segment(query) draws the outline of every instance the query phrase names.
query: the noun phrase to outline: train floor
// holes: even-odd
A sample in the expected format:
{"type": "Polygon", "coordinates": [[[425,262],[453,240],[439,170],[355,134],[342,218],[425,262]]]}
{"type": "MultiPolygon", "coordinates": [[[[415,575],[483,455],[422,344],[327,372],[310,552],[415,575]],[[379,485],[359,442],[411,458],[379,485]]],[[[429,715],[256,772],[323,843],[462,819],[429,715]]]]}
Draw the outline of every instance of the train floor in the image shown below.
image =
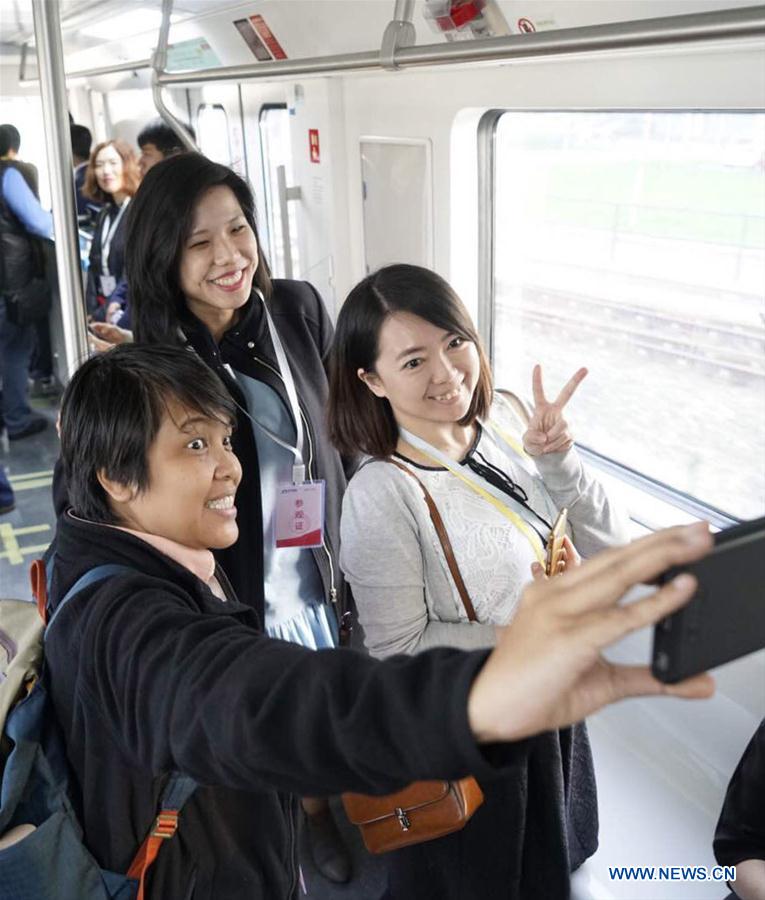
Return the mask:
{"type": "MultiPolygon", "coordinates": [[[[0,465],[5,468],[15,493],[16,509],[0,517],[0,597],[32,600],[28,573],[30,562],[42,556],[53,537],[55,522],[51,496],[53,470],[59,451],[55,423],[59,401],[55,398],[51,400],[32,400],[35,411],[46,416],[50,422],[47,429],[31,437],[8,443],[0,438],[0,465]]],[[[325,880],[316,870],[309,853],[305,828],[301,828],[300,854],[303,889],[300,894],[318,900],[381,900],[385,892],[386,882],[384,860],[367,854],[358,832],[346,819],[339,802],[333,801],[335,817],[352,854],[354,876],[347,885],[335,885],[325,880]]]]}

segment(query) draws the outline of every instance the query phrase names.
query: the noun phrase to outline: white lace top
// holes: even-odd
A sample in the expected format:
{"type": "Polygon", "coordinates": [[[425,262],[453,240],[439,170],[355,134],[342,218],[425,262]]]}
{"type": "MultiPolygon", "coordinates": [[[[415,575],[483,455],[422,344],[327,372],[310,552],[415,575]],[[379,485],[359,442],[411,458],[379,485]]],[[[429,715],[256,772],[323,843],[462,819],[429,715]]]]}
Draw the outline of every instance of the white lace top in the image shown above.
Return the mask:
{"type": "MultiPolygon", "coordinates": [[[[538,559],[529,540],[508,518],[447,469],[425,467],[400,458],[424,483],[438,507],[479,622],[470,623],[451,576],[419,486],[412,478],[384,460],[369,461],[352,479],[343,502],[340,563],[353,590],[368,650],[379,657],[438,645],[469,647],[490,646],[494,640],[494,626],[510,622],[524,586],[531,580],[531,563],[538,559]]],[[[468,456],[477,452],[526,490],[530,507],[551,524],[561,506],[568,506],[570,533],[579,552],[586,557],[607,546],[628,542],[627,517],[610,501],[601,484],[585,470],[575,450],[535,458],[529,472],[515,454],[511,455],[482,430],[468,456]]],[[[492,407],[490,420],[519,440],[524,427],[511,406],[498,395],[492,407]]]]}

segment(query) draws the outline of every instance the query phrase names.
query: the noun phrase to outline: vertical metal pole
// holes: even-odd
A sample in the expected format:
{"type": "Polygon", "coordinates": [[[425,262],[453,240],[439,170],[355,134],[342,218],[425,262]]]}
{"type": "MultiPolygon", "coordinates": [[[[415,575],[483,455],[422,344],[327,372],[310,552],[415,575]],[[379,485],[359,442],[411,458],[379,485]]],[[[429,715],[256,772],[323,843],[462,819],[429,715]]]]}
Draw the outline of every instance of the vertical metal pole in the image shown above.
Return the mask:
{"type": "Polygon", "coordinates": [[[55,234],[55,250],[58,272],[59,293],[64,333],[67,372],[70,376],[87,356],[88,348],[73,182],[73,169],[65,84],[64,60],[59,15],[59,4],[45,0],[32,0],[37,55],[45,125],[46,150],[51,180],[55,234]]]}

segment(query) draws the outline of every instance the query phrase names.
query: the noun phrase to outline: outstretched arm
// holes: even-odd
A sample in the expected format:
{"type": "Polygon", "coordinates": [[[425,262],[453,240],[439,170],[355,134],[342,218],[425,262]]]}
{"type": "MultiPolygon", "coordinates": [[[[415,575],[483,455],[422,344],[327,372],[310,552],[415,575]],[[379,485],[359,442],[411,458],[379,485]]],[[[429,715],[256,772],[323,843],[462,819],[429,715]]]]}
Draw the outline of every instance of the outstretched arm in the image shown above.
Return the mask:
{"type": "Polygon", "coordinates": [[[651,624],[686,603],[694,590],[693,578],[682,575],[650,596],[622,608],[617,601],[633,584],[651,580],[668,567],[700,558],[712,545],[705,525],[661,531],[626,548],[607,552],[561,577],[532,584],[525,593],[517,616],[491,655],[442,648],[379,662],[349,650],[316,652],[268,638],[228,614],[201,614],[165,585],[139,575],[119,576],[80,605],[80,616],[47,651],[54,675],[78,659],[77,681],[83,702],[91,702],[127,759],[153,774],[177,768],[204,784],[249,789],[264,784],[298,793],[391,790],[421,778],[490,777],[495,771],[475,742],[513,742],[503,766],[522,756],[526,737],[580,721],[600,708],[625,697],[654,694],[701,698],[712,693],[712,680],[703,675],[669,687],[653,679],[647,668],[609,665],[600,651],[630,632],[651,624]]]}
{"type": "Polygon", "coordinates": [[[683,573],[648,596],[622,607],[618,602],[633,585],[651,582],[669,567],[699,559],[711,549],[712,541],[706,523],[660,531],[623,548],[606,551],[558,578],[535,582],[526,589],[511,627],[503,630],[501,640],[474,682],[468,702],[468,718],[478,741],[516,741],[541,732],[570,725],[614,702],[629,697],[660,694],[698,699],[711,695],[714,685],[709,675],[701,675],[670,686],[655,679],[647,666],[618,666],[603,659],[602,651],[628,634],[652,624],[686,604],[695,591],[695,578],[683,573]]]}

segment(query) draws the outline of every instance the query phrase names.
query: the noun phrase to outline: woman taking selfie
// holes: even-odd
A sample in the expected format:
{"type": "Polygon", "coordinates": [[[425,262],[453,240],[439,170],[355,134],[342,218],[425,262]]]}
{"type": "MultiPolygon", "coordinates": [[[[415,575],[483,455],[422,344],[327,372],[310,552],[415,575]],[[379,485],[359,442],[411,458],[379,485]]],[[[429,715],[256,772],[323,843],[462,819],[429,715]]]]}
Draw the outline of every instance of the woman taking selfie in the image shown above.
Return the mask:
{"type": "MultiPolygon", "coordinates": [[[[170,158],[150,168],[132,204],[128,225],[126,264],[135,337],[142,343],[180,343],[196,354],[223,380],[239,412],[232,444],[244,471],[236,498],[239,537],[234,546],[216,553],[239,598],[257,611],[268,635],[316,649],[337,646],[345,609],[345,590],[335,556],[339,541],[340,505],[346,482],[342,462],[326,436],[322,419],[329,391],[323,361],[332,336],[331,322],[316,290],[306,282],[272,279],[256,233],[253,197],[246,183],[229,169],[193,152],[170,158]]],[[[320,873],[334,881],[347,881],[351,864],[325,800],[305,799],[312,853],[320,873]]]]}
{"type": "MultiPolygon", "coordinates": [[[[625,520],[578,458],[563,410],[587,371],[579,370],[554,400],[547,399],[539,366],[533,374],[534,411],[526,420],[523,409],[494,391],[488,361],[464,306],[449,285],[435,273],[415,266],[395,264],[369,276],[353,290],[340,311],[330,365],[330,435],[340,452],[372,456],[351,481],[343,504],[341,565],[353,590],[368,649],[378,658],[442,645],[465,648],[493,646],[500,630],[511,622],[523,588],[532,578],[532,566],[541,578],[546,542],[560,509],[568,508],[567,565],[577,564],[576,549],[587,557],[603,547],[628,541],[625,520]],[[436,507],[440,528],[428,505],[436,507]]],[[[597,801],[589,746],[584,724],[530,741],[526,763],[500,782],[482,786],[486,801],[461,832],[389,854],[390,890],[395,898],[561,898],[568,895],[568,876],[597,848],[597,801]]]]}
{"type": "Polygon", "coordinates": [[[136,157],[131,147],[123,140],[117,139],[98,144],[92,152],[85,176],[83,195],[104,205],[99,214],[94,228],[86,290],[86,305],[88,314],[104,320],[109,299],[124,274],[126,220],[125,216],[131,199],[137,190],[140,179],[136,157]]]}

